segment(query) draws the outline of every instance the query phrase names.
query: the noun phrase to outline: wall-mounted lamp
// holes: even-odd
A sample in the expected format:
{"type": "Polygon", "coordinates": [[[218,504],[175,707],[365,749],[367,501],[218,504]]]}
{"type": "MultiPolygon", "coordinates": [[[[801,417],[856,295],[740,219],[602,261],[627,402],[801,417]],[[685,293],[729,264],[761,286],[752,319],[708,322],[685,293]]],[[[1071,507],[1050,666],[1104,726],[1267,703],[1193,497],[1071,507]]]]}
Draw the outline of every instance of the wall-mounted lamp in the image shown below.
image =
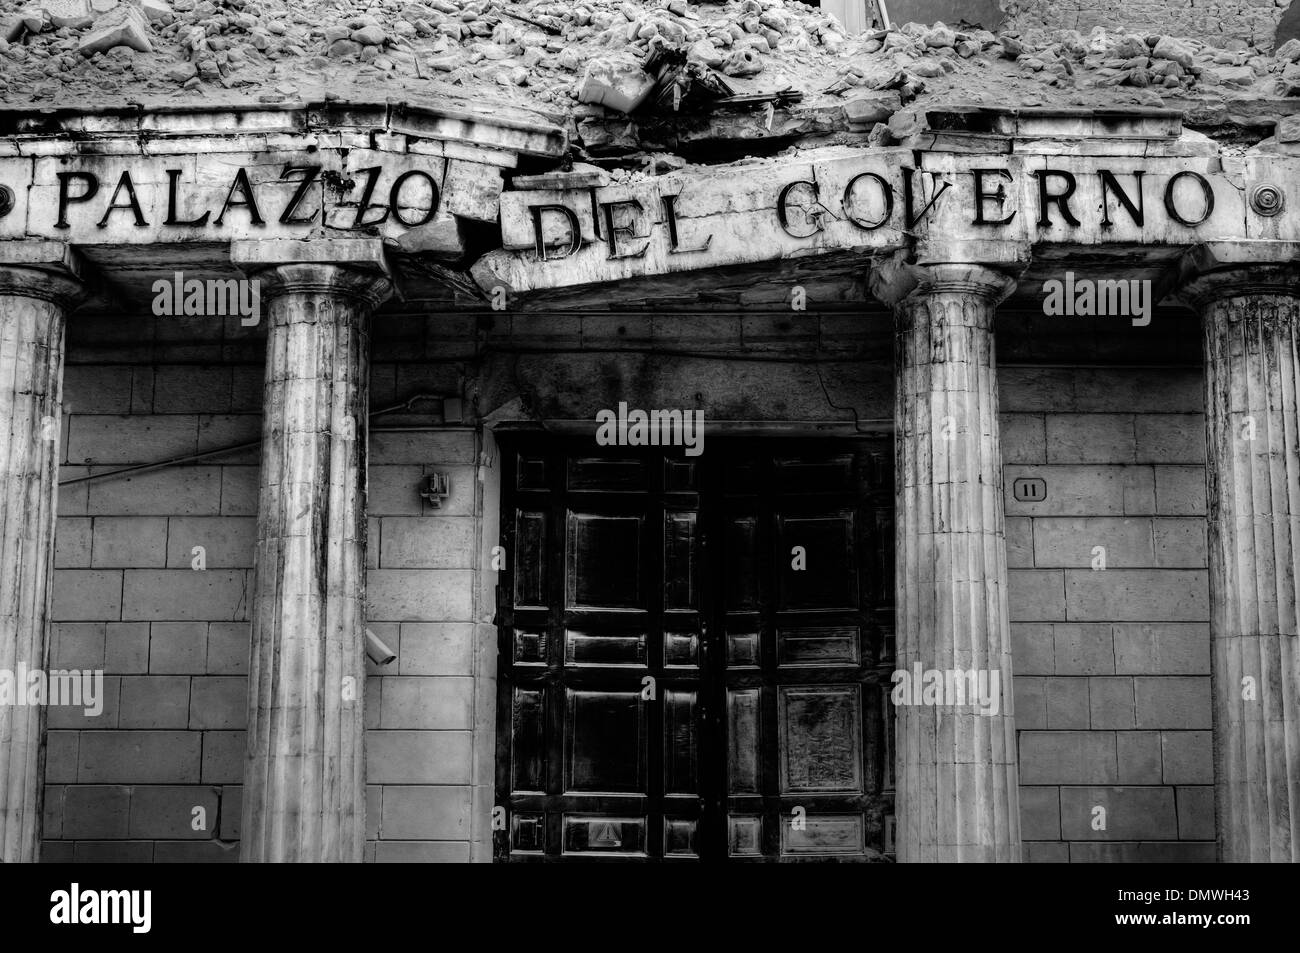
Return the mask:
{"type": "Polygon", "coordinates": [[[450,490],[449,474],[442,472],[435,472],[427,476],[423,483],[423,488],[420,493],[421,497],[428,501],[433,508],[440,508],[443,501],[448,498],[450,490]]]}

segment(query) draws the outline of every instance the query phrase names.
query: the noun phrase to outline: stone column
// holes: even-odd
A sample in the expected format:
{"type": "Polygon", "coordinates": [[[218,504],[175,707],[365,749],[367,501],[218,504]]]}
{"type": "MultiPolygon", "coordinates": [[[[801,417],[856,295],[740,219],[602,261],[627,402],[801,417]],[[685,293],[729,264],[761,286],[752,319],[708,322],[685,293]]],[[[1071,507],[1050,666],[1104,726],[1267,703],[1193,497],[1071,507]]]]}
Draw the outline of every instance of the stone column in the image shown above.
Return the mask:
{"type": "Polygon", "coordinates": [[[895,311],[897,670],[906,672],[961,669],[987,678],[994,703],[984,715],[972,699],[963,704],[921,704],[921,697],[897,706],[897,855],[899,862],[1019,862],[1021,850],[1006,583],[1006,562],[993,323],[996,306],[1014,289],[1014,280],[999,271],[979,265],[946,264],[887,266],[872,273],[872,292],[895,311]]]}
{"type": "Polygon", "coordinates": [[[1179,295],[1199,309],[1204,323],[1207,445],[1207,477],[1217,838],[1222,862],[1300,862],[1300,654],[1297,650],[1300,524],[1300,265],[1239,264],[1203,270],[1179,295]]]}
{"type": "MultiPolygon", "coordinates": [[[[0,671],[15,677],[18,670],[47,669],[47,633],[54,549],[66,315],[80,292],[74,272],[0,263],[0,671]]],[[[0,699],[0,862],[35,862],[38,857],[43,797],[45,706],[12,703],[17,699],[0,699]]],[[[70,265],[66,251],[59,245],[57,255],[70,265]]],[[[14,684],[14,690],[25,694],[26,684],[14,684]]]]}
{"type": "Polygon", "coordinates": [[[365,838],[364,669],[365,494],[368,391],[368,325],[371,314],[393,290],[383,273],[325,261],[279,264],[259,271],[255,246],[241,258],[246,271],[261,281],[267,327],[267,356],[249,690],[248,754],[244,781],[241,860],[257,862],[361,862],[365,838]]]}

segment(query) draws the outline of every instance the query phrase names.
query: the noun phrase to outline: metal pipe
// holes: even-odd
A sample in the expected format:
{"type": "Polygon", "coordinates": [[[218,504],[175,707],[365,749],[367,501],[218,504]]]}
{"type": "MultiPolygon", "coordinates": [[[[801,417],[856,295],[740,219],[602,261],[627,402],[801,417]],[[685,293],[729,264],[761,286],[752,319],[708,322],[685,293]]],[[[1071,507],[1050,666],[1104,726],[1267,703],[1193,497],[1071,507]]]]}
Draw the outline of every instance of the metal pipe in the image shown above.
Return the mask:
{"type": "MultiPolygon", "coordinates": [[[[61,481],[58,485],[62,487],[128,474],[143,473],[254,448],[261,446],[261,440],[190,454],[152,463],[135,465],[61,481]]],[[[401,403],[370,413],[368,419],[411,408],[416,402],[423,400],[446,400],[445,395],[433,394],[418,394],[401,403]]]]}

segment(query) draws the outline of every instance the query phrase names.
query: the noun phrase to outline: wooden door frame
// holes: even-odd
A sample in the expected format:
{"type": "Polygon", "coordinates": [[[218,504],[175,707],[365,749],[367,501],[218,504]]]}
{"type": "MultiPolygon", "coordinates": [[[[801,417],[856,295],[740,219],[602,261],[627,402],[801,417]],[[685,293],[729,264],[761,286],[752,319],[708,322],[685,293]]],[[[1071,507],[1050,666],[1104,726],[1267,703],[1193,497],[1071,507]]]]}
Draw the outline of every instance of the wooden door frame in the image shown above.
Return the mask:
{"type": "MultiPolygon", "coordinates": [[[[497,574],[492,568],[492,550],[499,544],[502,499],[501,440],[516,433],[546,435],[557,438],[594,435],[597,427],[593,419],[540,421],[508,415],[484,421],[479,433],[475,513],[479,516],[477,609],[472,667],[475,683],[472,747],[474,765],[472,777],[471,861],[491,863],[493,859],[493,811],[496,805],[496,781],[498,738],[498,634],[495,622],[497,574]]],[[[893,420],[853,421],[710,421],[708,425],[711,437],[775,438],[816,442],[843,439],[881,439],[893,437],[893,420]]],[[[906,807],[895,800],[895,816],[906,807]]]]}

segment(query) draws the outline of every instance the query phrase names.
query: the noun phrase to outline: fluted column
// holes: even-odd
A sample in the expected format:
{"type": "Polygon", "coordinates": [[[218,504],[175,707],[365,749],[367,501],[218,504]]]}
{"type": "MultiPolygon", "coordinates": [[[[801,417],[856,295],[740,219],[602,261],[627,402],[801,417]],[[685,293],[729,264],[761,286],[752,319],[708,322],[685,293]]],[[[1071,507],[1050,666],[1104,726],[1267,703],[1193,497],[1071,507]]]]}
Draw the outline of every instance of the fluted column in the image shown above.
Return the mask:
{"type": "Polygon", "coordinates": [[[268,336],[249,689],[248,755],[243,796],[242,861],[361,862],[364,845],[364,649],[365,493],[368,380],[368,324],[371,313],[392,291],[386,277],[333,263],[282,264],[252,273],[262,282],[268,336]]]}
{"type": "MultiPolygon", "coordinates": [[[[43,670],[47,667],[47,635],[54,547],[66,314],[79,292],[79,282],[67,275],[31,267],[0,265],[0,671],[43,670]]],[[[43,705],[0,703],[0,862],[33,862],[38,858],[44,772],[43,736],[47,712],[43,705]]]]}
{"type": "Polygon", "coordinates": [[[1019,862],[1021,851],[1006,584],[1006,564],[993,321],[996,307],[1015,286],[1012,278],[980,265],[936,264],[873,273],[873,292],[895,308],[897,668],[902,672],[962,670],[986,677],[997,705],[983,714],[975,704],[917,704],[897,705],[897,855],[900,862],[1019,862]]]}
{"type": "Polygon", "coordinates": [[[1300,556],[1300,332],[1300,269],[1295,265],[1240,265],[1206,272],[1183,289],[1182,296],[1200,310],[1204,322],[1210,587],[1213,649],[1212,672],[1217,825],[1220,859],[1226,862],[1300,861],[1300,655],[1297,651],[1298,560],[1300,556]]]}

